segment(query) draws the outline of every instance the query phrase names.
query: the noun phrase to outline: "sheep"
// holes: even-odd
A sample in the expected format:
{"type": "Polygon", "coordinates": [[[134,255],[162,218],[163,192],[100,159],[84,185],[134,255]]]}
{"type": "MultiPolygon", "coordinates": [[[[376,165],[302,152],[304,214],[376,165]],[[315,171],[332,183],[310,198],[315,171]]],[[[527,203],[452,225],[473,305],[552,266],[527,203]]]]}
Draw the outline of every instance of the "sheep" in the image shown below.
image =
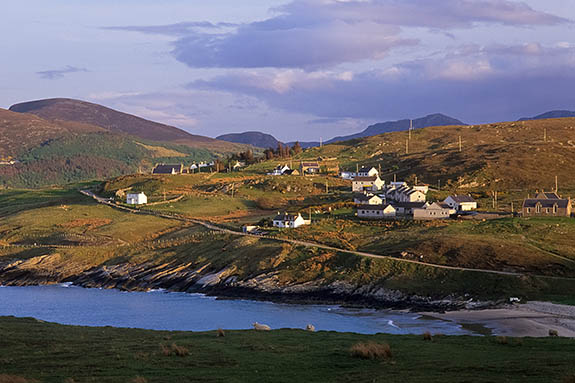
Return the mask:
{"type": "Polygon", "coordinates": [[[549,332],[549,336],[552,337],[558,337],[559,335],[558,336],[558,331],[556,330],[550,329],[549,332]]]}
{"type": "Polygon", "coordinates": [[[260,324],[256,322],[252,324],[254,325],[253,326],[256,331],[269,331],[271,330],[270,326],[264,324],[260,324]]]}
{"type": "Polygon", "coordinates": [[[308,324],[305,329],[307,331],[311,332],[315,332],[315,326],[311,324],[308,324]]]}

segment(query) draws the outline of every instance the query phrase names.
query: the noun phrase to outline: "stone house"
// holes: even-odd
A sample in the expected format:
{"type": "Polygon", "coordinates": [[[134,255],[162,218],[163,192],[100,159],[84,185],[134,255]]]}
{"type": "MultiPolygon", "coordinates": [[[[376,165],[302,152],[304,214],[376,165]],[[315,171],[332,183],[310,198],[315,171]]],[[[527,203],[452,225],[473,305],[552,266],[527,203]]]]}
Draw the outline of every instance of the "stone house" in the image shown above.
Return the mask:
{"type": "Polygon", "coordinates": [[[546,216],[557,217],[570,217],[572,214],[572,203],[570,198],[562,198],[556,193],[543,192],[537,194],[535,198],[528,198],[524,200],[521,215],[524,217],[546,216]]]}

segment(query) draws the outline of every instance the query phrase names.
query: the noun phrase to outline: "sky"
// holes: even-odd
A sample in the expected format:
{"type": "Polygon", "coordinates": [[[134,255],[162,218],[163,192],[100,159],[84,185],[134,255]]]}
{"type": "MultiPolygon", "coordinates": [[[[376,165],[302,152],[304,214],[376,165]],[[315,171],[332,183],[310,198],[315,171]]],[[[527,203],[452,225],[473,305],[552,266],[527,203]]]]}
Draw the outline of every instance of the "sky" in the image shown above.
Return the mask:
{"type": "Polygon", "coordinates": [[[360,132],[371,123],[443,113],[471,124],[514,120],[556,109],[575,110],[575,2],[571,0],[144,0],[21,0],[3,5],[0,37],[0,107],[6,108],[18,102],[55,97],[76,98],[100,104],[211,137],[234,132],[263,131],[285,141],[311,141],[360,132]]]}

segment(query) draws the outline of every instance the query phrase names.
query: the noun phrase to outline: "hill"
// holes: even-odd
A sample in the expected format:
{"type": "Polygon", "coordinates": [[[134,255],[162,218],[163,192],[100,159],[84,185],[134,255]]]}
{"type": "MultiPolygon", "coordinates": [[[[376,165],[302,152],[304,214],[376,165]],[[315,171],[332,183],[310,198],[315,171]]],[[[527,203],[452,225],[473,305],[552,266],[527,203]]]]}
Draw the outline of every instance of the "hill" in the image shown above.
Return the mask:
{"type": "Polygon", "coordinates": [[[564,118],[575,118],[575,111],[561,110],[553,110],[555,111],[551,111],[532,117],[528,117],[519,119],[519,121],[538,120],[543,119],[564,118]]]}
{"type": "MultiPolygon", "coordinates": [[[[327,141],[326,144],[358,138],[367,137],[392,132],[409,130],[410,124],[410,119],[403,119],[403,120],[383,122],[384,123],[378,123],[370,126],[362,132],[346,136],[342,136],[336,137],[327,141]]],[[[464,123],[454,118],[441,114],[432,114],[427,116],[413,120],[413,128],[418,129],[435,126],[465,125],[464,123]]]]}
{"type": "Polygon", "coordinates": [[[255,131],[248,131],[250,132],[226,134],[216,137],[216,139],[230,142],[250,145],[261,148],[276,148],[279,142],[276,138],[269,134],[264,133],[255,131]]]}
{"type": "Polygon", "coordinates": [[[233,151],[237,149],[237,145],[232,145],[224,141],[220,141],[207,137],[191,134],[175,127],[151,121],[129,114],[117,111],[100,105],[78,100],[62,98],[55,98],[21,103],[11,106],[9,111],[32,114],[47,120],[64,121],[84,123],[99,127],[114,133],[126,134],[146,140],[167,142],[185,145],[196,148],[203,148],[218,151],[233,151]]]}
{"type": "Polygon", "coordinates": [[[101,127],[84,123],[43,119],[32,114],[18,113],[0,109],[0,161],[0,187],[35,187],[106,178],[136,172],[140,166],[145,169],[151,167],[155,162],[174,161],[181,162],[213,159],[214,155],[208,150],[170,143],[143,140],[137,137],[112,132],[101,127]]]}

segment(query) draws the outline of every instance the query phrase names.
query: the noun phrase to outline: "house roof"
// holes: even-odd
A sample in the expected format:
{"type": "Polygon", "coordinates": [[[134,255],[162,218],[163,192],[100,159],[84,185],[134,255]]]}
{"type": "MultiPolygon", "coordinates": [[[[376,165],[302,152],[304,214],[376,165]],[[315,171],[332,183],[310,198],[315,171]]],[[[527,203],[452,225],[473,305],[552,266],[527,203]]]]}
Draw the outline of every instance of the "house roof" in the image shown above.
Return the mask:
{"type": "Polygon", "coordinates": [[[471,196],[465,195],[452,195],[447,198],[451,198],[454,202],[459,203],[464,203],[468,202],[471,203],[476,202],[471,196]]]}
{"type": "Polygon", "coordinates": [[[393,205],[389,204],[385,205],[361,205],[357,207],[357,209],[364,210],[368,210],[375,211],[379,210],[381,211],[385,210],[390,207],[395,208],[393,205]]]}
{"type": "Polygon", "coordinates": [[[355,182],[374,182],[379,178],[376,176],[372,176],[370,177],[356,177],[352,180],[355,182]]]}
{"type": "Polygon", "coordinates": [[[558,208],[568,208],[570,201],[569,199],[552,199],[535,198],[531,199],[525,199],[523,203],[523,208],[535,208],[538,203],[544,208],[552,208],[556,204],[558,208]]]}
{"type": "Polygon", "coordinates": [[[275,216],[273,220],[276,221],[294,221],[301,215],[299,214],[293,214],[283,213],[275,216]]]}
{"type": "Polygon", "coordinates": [[[367,201],[371,200],[371,199],[376,197],[380,199],[382,198],[380,197],[375,195],[371,195],[359,194],[355,196],[354,195],[354,199],[362,201],[367,201]]]}
{"type": "Polygon", "coordinates": [[[180,173],[182,172],[183,165],[182,164],[174,165],[167,165],[161,164],[163,165],[158,165],[154,168],[153,173],[154,174],[172,174],[173,172],[180,173]]]}
{"type": "Polygon", "coordinates": [[[366,173],[372,170],[377,170],[373,167],[363,167],[358,171],[361,172],[366,173]]]}
{"type": "Polygon", "coordinates": [[[305,167],[319,167],[319,164],[316,162],[302,162],[301,165],[305,167]]]}
{"type": "Polygon", "coordinates": [[[535,199],[561,199],[561,198],[557,193],[553,192],[541,192],[536,195],[535,199]]]}
{"type": "Polygon", "coordinates": [[[397,208],[421,208],[425,206],[426,204],[426,202],[393,202],[392,205],[397,208]]]}

